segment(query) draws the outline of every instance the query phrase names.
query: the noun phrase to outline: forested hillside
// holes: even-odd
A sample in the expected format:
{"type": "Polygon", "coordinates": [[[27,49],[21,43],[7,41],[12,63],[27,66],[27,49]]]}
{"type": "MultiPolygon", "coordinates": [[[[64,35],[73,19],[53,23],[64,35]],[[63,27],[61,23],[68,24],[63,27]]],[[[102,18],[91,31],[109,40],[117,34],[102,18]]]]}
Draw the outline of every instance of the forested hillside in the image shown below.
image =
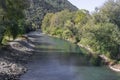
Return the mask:
{"type": "Polygon", "coordinates": [[[0,43],[5,42],[8,38],[11,39],[13,38],[14,39],[21,34],[28,32],[41,26],[42,19],[43,19],[45,14],[47,13],[54,12],[54,13],[60,11],[64,9],[69,9],[67,10],[73,11],[77,10],[77,8],[71,4],[71,3],[66,0],[21,0],[23,1],[19,0],[15,1],[17,0],[10,1],[12,0],[0,0],[0,43]]]}
{"type": "Polygon", "coordinates": [[[74,11],[78,9],[69,2],[70,1],[64,0],[29,0],[30,2],[30,7],[31,8],[27,9],[26,14],[28,22],[34,27],[37,28],[35,27],[40,27],[41,25],[42,20],[45,14],[47,13],[54,12],[52,13],[56,12],[66,9],[71,10],[69,11],[74,11]]]}
{"type": "Polygon", "coordinates": [[[92,52],[94,52],[98,54],[103,54],[109,57],[110,58],[119,60],[120,58],[120,0],[115,0],[117,1],[112,0],[108,0],[102,7],[98,8],[96,8],[96,10],[93,14],[89,14],[89,12],[85,10],[81,10],[70,12],[69,10],[65,10],[57,13],[48,13],[45,17],[42,23],[42,29],[44,32],[53,36],[65,39],[77,44],[82,45],[86,47],[92,52]]]}

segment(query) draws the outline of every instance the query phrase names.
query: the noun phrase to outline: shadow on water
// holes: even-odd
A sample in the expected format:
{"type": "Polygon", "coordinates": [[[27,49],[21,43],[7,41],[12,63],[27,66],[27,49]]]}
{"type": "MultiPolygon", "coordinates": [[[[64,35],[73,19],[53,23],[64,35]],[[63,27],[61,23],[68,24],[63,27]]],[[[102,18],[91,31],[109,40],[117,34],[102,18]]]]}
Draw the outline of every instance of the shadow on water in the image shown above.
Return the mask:
{"type": "Polygon", "coordinates": [[[89,53],[84,49],[74,44],[67,42],[67,41],[56,38],[51,37],[44,35],[41,36],[43,37],[37,37],[35,41],[36,49],[33,53],[36,55],[32,56],[31,61],[27,64],[28,70],[28,72],[20,78],[22,79],[20,80],[120,80],[120,73],[117,73],[112,71],[106,67],[104,66],[102,66],[102,60],[97,56],[87,55],[85,55],[89,53]]]}

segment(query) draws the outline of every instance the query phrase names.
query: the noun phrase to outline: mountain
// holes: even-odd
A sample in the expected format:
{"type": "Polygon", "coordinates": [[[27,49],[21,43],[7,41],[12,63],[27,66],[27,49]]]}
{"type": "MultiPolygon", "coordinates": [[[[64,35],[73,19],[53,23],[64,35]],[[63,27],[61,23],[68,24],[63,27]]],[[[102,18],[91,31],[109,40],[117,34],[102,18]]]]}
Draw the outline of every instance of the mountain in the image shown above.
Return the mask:
{"type": "Polygon", "coordinates": [[[62,10],[67,9],[71,11],[74,11],[79,9],[73,5],[67,0],[29,0],[30,2],[30,6],[26,11],[26,18],[29,23],[30,21],[30,24],[34,27],[40,27],[40,26],[45,14],[48,13],[53,12],[54,13],[62,10]]]}

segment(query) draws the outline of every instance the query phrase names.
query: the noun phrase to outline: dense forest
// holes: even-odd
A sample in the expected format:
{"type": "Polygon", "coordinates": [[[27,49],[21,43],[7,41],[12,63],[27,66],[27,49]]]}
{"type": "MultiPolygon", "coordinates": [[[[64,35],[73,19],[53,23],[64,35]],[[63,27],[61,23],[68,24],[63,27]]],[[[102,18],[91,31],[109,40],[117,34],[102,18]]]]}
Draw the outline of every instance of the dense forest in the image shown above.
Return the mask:
{"type": "Polygon", "coordinates": [[[60,11],[64,9],[69,9],[67,10],[74,11],[78,9],[69,2],[65,0],[53,0],[55,1],[46,0],[42,1],[44,0],[17,0],[18,1],[14,0],[13,1],[9,0],[0,0],[0,43],[3,44],[8,40],[13,39],[14,39],[19,36],[27,32],[34,30],[40,26],[41,26],[42,19],[43,19],[45,14],[49,12],[55,12],[53,13],[60,11]]]}
{"type": "Polygon", "coordinates": [[[43,21],[42,22],[42,29],[46,34],[50,34],[50,35],[64,39],[65,39],[72,42],[86,47],[93,52],[99,54],[103,54],[109,57],[109,58],[119,60],[120,58],[120,0],[115,0],[117,1],[112,0],[108,0],[104,5],[98,8],[97,7],[93,13],[89,13],[89,11],[85,10],[72,11],[68,10],[64,10],[60,12],[54,13],[49,13],[45,16],[43,21]]]}
{"type": "Polygon", "coordinates": [[[45,14],[48,13],[53,12],[54,13],[62,10],[67,9],[71,11],[79,10],[78,9],[78,8],[72,5],[69,1],[65,0],[30,0],[30,7],[26,10],[26,14],[27,22],[34,28],[39,28],[41,25],[41,23],[43,19],[45,14]]]}
{"type": "Polygon", "coordinates": [[[26,0],[21,0],[23,1],[19,0],[11,0],[13,1],[9,0],[0,0],[0,43],[4,42],[8,37],[14,39],[19,35],[24,33],[25,29],[25,24],[26,26],[25,19],[24,11],[28,6],[29,8],[28,1],[26,0]]]}

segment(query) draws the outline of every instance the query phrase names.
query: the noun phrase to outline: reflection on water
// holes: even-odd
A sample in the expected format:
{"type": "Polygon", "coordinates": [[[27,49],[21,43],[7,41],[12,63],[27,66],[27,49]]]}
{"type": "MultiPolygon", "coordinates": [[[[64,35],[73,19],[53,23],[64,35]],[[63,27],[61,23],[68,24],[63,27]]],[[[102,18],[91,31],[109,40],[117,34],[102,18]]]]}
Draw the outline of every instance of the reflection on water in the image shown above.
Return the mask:
{"type": "Polygon", "coordinates": [[[53,49],[56,49],[58,52],[75,52],[75,53],[80,53],[81,50],[80,49],[77,45],[69,43],[70,43],[64,40],[62,40],[57,38],[52,38],[52,37],[45,38],[49,41],[49,43],[48,42],[46,43],[46,42],[44,42],[45,40],[43,40],[43,41],[41,40],[40,41],[42,41],[42,43],[41,44],[39,43],[39,45],[37,46],[38,48],[43,48],[43,49],[45,48],[49,50],[53,50],[53,49]],[[52,42],[50,42],[51,40],[52,42]],[[43,43],[43,44],[42,43],[43,43]]]}
{"type": "Polygon", "coordinates": [[[120,73],[117,73],[112,71],[106,67],[104,66],[99,66],[97,65],[101,65],[102,62],[100,58],[96,56],[96,57],[93,58],[91,55],[84,55],[89,52],[87,52],[83,49],[78,47],[77,45],[69,43],[69,42],[56,38],[49,37],[45,35],[42,35],[42,37],[36,37],[36,38],[35,42],[36,46],[35,56],[33,56],[31,62],[30,62],[27,64],[28,68],[29,69],[27,73],[21,77],[21,80],[120,80],[120,73]]]}

